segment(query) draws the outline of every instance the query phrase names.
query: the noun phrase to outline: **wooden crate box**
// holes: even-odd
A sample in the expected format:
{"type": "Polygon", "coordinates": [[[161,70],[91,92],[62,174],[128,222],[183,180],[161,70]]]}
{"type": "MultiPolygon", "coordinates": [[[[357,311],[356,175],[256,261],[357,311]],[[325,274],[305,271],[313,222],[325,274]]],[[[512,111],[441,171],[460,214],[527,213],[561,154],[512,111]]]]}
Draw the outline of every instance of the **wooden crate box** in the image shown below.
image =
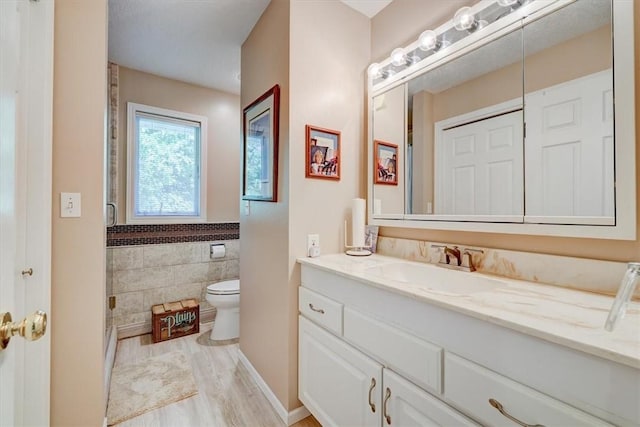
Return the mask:
{"type": "Polygon", "coordinates": [[[152,337],[153,343],[180,337],[199,332],[199,304],[197,300],[193,299],[188,299],[180,301],[160,304],[152,306],[152,337]]]}

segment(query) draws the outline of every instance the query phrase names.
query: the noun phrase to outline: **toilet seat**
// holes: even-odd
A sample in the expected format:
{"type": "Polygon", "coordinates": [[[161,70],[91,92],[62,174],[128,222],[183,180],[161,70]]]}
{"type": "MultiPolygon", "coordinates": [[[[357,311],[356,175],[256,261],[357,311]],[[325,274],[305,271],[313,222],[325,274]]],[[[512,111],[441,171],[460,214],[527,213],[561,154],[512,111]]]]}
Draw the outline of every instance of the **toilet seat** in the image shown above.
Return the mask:
{"type": "Polygon", "coordinates": [[[207,286],[207,294],[212,295],[234,295],[239,294],[239,280],[237,279],[235,280],[229,280],[211,284],[207,286]]]}

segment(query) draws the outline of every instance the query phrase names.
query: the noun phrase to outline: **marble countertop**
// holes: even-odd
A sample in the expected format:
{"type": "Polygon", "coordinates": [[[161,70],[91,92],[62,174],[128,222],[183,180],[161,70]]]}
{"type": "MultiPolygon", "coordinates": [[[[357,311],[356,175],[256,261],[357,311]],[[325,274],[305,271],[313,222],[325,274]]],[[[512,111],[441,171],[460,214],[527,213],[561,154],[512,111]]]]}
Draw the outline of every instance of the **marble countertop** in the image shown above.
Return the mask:
{"type": "Polygon", "coordinates": [[[449,270],[435,265],[409,261],[376,254],[366,257],[353,257],[342,254],[331,254],[313,258],[298,258],[299,263],[312,266],[392,292],[455,311],[580,351],[640,369],[640,303],[634,302],[629,304],[624,318],[619,321],[613,332],[605,331],[604,325],[613,301],[611,297],[559,287],[483,274],[449,270]],[[453,283],[450,289],[444,286],[443,282],[453,283]],[[475,288],[471,292],[467,291],[471,285],[475,288]]]}

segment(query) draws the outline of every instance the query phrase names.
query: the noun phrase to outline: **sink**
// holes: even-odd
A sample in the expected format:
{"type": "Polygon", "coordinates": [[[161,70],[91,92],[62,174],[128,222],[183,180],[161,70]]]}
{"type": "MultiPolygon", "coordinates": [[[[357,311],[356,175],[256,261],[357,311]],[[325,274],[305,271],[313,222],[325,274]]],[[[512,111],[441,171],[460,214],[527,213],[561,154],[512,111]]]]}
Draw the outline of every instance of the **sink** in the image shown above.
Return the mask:
{"type": "Polygon", "coordinates": [[[499,288],[508,287],[506,283],[499,280],[492,279],[472,273],[443,269],[433,265],[426,264],[422,265],[407,263],[393,263],[363,269],[365,275],[408,284],[431,291],[449,294],[462,295],[489,291],[499,288]]]}

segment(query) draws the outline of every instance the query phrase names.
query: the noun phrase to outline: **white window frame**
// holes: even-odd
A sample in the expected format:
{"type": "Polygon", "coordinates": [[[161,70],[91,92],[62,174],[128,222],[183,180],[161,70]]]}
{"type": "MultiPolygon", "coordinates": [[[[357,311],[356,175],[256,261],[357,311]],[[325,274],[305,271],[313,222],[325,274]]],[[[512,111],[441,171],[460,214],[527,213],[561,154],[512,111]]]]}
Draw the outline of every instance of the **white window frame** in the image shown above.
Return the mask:
{"type": "Polygon", "coordinates": [[[207,180],[207,118],[203,116],[141,104],[128,102],[127,107],[127,172],[126,195],[126,224],[157,224],[180,223],[199,223],[206,222],[207,216],[206,210],[207,206],[206,196],[207,180]],[[137,133],[136,118],[136,113],[142,113],[161,116],[182,121],[196,122],[200,124],[200,207],[198,216],[187,216],[183,215],[175,216],[136,216],[134,210],[134,185],[135,167],[137,155],[136,137],[137,133]]]}

